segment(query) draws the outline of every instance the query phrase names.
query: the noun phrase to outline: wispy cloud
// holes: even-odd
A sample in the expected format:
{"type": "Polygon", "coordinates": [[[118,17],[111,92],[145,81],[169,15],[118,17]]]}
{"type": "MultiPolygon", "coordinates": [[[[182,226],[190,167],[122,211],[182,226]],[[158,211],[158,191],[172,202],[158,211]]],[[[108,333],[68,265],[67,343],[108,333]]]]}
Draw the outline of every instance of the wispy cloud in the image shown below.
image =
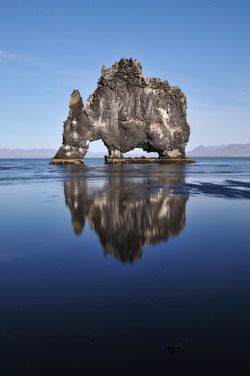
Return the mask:
{"type": "Polygon", "coordinates": [[[3,52],[5,51],[0,50],[0,59],[8,59],[19,60],[22,58],[19,55],[15,54],[10,54],[3,52]]]}
{"type": "MultiPolygon", "coordinates": [[[[49,58],[37,56],[28,56],[20,55],[12,53],[6,53],[5,51],[1,50],[0,51],[0,62],[6,61],[6,63],[11,60],[16,62],[19,63],[29,64],[29,65],[34,67],[37,66],[46,68],[46,69],[55,67],[55,64],[49,58]]],[[[0,65],[1,69],[3,68],[0,65]]],[[[5,64],[0,64],[3,65],[5,64]]]]}

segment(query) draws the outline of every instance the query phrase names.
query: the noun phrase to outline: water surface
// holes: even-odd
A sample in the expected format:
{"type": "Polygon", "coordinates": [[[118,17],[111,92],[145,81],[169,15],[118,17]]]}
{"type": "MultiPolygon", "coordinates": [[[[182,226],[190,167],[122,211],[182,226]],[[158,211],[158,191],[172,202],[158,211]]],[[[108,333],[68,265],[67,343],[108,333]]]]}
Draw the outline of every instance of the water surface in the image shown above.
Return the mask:
{"type": "Polygon", "coordinates": [[[128,165],[120,166],[104,165],[102,159],[87,159],[85,166],[50,166],[47,160],[0,160],[0,306],[0,370],[3,375],[31,374],[114,375],[180,375],[184,373],[195,375],[236,375],[250,373],[250,275],[249,271],[250,261],[250,158],[197,158],[194,165],[128,165]]]}

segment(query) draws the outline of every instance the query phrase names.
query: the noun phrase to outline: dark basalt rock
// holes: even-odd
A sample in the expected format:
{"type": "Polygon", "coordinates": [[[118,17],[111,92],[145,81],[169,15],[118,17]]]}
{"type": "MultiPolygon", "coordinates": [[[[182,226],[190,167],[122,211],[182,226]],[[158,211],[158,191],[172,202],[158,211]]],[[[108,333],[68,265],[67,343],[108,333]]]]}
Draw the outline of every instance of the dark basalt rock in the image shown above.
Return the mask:
{"type": "Polygon", "coordinates": [[[130,158],[132,157],[127,158],[113,157],[109,156],[105,156],[105,163],[108,164],[150,164],[154,163],[171,164],[181,164],[194,163],[196,162],[188,158],[152,158],[140,157],[130,158]]]}
{"type": "Polygon", "coordinates": [[[142,69],[139,61],[123,58],[109,69],[102,68],[102,74],[99,80],[97,89],[89,97],[85,106],[78,90],[73,91],[69,105],[70,109],[68,117],[64,123],[63,142],[52,161],[55,163],[59,160],[83,160],[91,141],[102,139],[107,148],[111,157],[122,157],[122,154],[136,148],[141,148],[148,152],[158,152],[160,158],[185,158],[185,147],[190,135],[190,128],[186,120],[186,97],[178,87],[169,85],[167,81],[162,81],[156,78],[148,78],[142,75],[142,69]]]}

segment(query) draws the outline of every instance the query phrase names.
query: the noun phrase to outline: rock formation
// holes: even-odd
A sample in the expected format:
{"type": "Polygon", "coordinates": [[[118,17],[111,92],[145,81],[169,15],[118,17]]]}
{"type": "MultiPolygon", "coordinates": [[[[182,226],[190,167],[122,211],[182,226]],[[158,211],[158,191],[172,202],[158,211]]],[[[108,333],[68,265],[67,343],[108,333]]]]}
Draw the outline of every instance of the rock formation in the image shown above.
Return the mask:
{"type": "Polygon", "coordinates": [[[190,135],[190,128],[186,120],[186,109],[187,105],[185,96],[179,87],[169,85],[168,81],[162,81],[157,78],[148,78],[142,75],[142,68],[140,62],[136,60],[122,58],[119,62],[107,69],[103,66],[97,88],[94,93],[90,95],[85,106],[78,90],[73,91],[69,105],[69,114],[67,119],[64,123],[63,142],[52,161],[60,163],[60,160],[69,161],[79,160],[83,161],[90,142],[94,140],[102,139],[111,157],[122,157],[124,153],[139,147],[148,152],[157,152],[160,158],[185,158],[185,147],[190,135]]]}
{"type": "Polygon", "coordinates": [[[91,179],[71,177],[66,179],[64,185],[65,203],[70,208],[73,228],[77,236],[82,233],[86,219],[90,227],[98,234],[100,242],[103,248],[104,256],[111,255],[123,263],[130,263],[140,260],[143,247],[153,244],[157,244],[162,241],[167,242],[169,237],[178,235],[185,225],[185,210],[188,194],[181,196],[173,194],[173,187],[185,183],[184,175],[175,177],[170,175],[166,176],[158,177],[155,182],[150,179],[140,178],[135,182],[124,178],[124,174],[116,171],[115,177],[111,171],[110,175],[106,181],[105,185],[96,189],[91,186],[91,179]]]}

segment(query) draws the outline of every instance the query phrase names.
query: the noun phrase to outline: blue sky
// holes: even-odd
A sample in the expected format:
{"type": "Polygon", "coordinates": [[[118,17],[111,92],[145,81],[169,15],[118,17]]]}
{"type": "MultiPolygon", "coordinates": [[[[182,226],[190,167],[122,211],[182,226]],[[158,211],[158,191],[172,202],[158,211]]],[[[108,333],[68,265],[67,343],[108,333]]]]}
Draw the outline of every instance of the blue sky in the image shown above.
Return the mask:
{"type": "MultiPolygon", "coordinates": [[[[137,59],[141,61],[144,75],[168,80],[171,85],[179,86],[186,95],[188,104],[187,114],[192,133],[186,150],[190,150],[201,144],[206,145],[229,143],[250,143],[250,22],[250,0],[205,0],[123,1],[35,0],[0,0],[0,147],[32,148],[33,147],[58,148],[62,142],[63,121],[67,118],[70,95],[73,89],[79,89],[84,101],[96,88],[102,65],[109,67],[122,57],[137,59]]],[[[105,147],[100,143],[96,143],[93,151],[102,151],[105,147]]]]}

